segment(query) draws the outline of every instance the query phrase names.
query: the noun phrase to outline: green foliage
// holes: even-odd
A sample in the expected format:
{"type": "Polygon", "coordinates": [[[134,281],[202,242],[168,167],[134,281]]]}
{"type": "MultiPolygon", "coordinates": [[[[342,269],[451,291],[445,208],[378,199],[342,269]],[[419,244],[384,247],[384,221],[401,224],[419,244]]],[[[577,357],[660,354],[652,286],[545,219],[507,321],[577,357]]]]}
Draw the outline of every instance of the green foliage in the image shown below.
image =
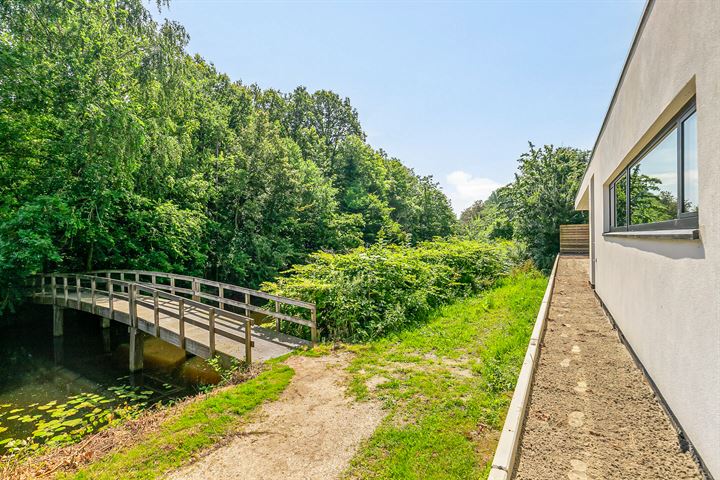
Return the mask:
{"type": "MultiPolygon", "coordinates": [[[[219,375],[220,379],[219,385],[222,386],[230,384],[241,374],[247,372],[249,365],[246,363],[235,358],[232,358],[229,365],[226,365],[218,355],[207,360],[207,364],[219,375]]],[[[215,387],[215,385],[208,385],[208,391],[215,387]]]]}
{"type": "Polygon", "coordinates": [[[527,268],[499,281],[498,285],[481,296],[459,300],[436,311],[427,323],[363,345],[351,347],[356,355],[350,367],[352,392],[359,398],[373,398],[383,402],[388,411],[386,418],[353,459],[346,477],[369,479],[405,478],[409,479],[486,478],[500,429],[523,358],[547,281],[536,270],[527,268]]]}
{"type": "Polygon", "coordinates": [[[484,216],[484,209],[485,205],[483,200],[476,200],[472,205],[461,212],[459,219],[459,223],[462,225],[466,225],[478,220],[484,216]]]}
{"type": "Polygon", "coordinates": [[[457,227],[458,234],[463,238],[495,240],[500,239],[509,240],[513,238],[513,228],[511,220],[512,211],[511,192],[510,186],[505,186],[493,191],[485,202],[477,201],[461,213],[460,221],[457,227]]]}
{"type": "Polygon", "coordinates": [[[262,287],[270,292],[313,302],[317,305],[320,334],[326,337],[357,341],[375,338],[426,318],[430,311],[459,297],[475,293],[492,284],[496,278],[509,270],[515,258],[513,244],[500,242],[496,244],[466,240],[451,239],[419,243],[416,247],[389,245],[376,245],[366,248],[362,247],[344,254],[318,253],[311,255],[308,264],[294,266],[273,283],[267,283],[262,287]]]}
{"type": "MultiPolygon", "coordinates": [[[[672,193],[662,189],[662,179],[640,173],[640,163],[631,169],[630,176],[630,224],[637,224],[650,223],[670,220],[677,217],[677,199],[672,193]]],[[[619,188],[616,183],[617,202],[625,201],[623,189],[619,188]]],[[[626,220],[618,214],[618,225],[625,225],[621,221],[626,220]]]]}
{"type": "Polygon", "coordinates": [[[572,148],[547,146],[537,149],[531,144],[530,151],[521,156],[519,170],[512,188],[512,195],[514,207],[514,236],[525,243],[537,265],[544,270],[551,268],[554,257],[559,250],[559,227],[563,224],[586,223],[585,213],[574,210],[574,200],[588,160],[588,152],[572,148]]]}
{"type": "Polygon", "coordinates": [[[67,245],[77,230],[80,222],[75,213],[61,198],[56,197],[40,196],[26,203],[6,217],[0,225],[0,311],[20,300],[21,291],[17,287],[18,280],[44,271],[50,265],[62,265],[64,261],[63,246],[67,245]]]}
{"type": "Polygon", "coordinates": [[[187,32],[176,22],[155,23],[140,0],[77,0],[72,2],[9,0],[0,2],[0,272],[0,311],[18,300],[21,279],[40,271],[138,267],[201,275],[254,287],[317,250],[340,251],[377,242],[414,243],[450,233],[454,220],[447,198],[430,178],[420,177],[400,163],[368,145],[356,112],[349,100],[325,89],[310,94],[303,86],[288,94],[231,81],[202,58],[186,54],[187,32]]]}
{"type": "Polygon", "coordinates": [[[587,223],[586,213],[574,210],[574,199],[587,164],[589,152],[573,148],[548,145],[538,149],[530,143],[530,150],[520,156],[518,172],[514,182],[493,192],[477,215],[472,210],[463,215],[471,219],[459,227],[460,234],[467,238],[512,238],[526,246],[529,254],[539,268],[549,270],[559,249],[559,229],[562,224],[587,223]]]}
{"type": "Polygon", "coordinates": [[[178,467],[200,451],[218,441],[238,428],[245,415],[266,401],[276,399],[289,383],[294,373],[290,366],[275,364],[266,371],[246,382],[230,388],[212,393],[206,398],[191,403],[182,409],[178,415],[170,417],[161,424],[159,430],[139,439],[136,445],[129,449],[107,455],[76,473],[61,475],[60,478],[107,480],[124,479],[151,479],[163,477],[168,471],[178,467]]]}

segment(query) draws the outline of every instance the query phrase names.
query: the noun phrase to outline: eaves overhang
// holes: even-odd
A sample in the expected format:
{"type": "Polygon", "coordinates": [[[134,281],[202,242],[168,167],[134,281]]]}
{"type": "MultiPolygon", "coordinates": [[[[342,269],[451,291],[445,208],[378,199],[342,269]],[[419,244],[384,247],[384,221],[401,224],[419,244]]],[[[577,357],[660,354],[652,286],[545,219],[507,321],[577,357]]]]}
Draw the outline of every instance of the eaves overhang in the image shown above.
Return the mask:
{"type": "Polygon", "coordinates": [[[589,206],[588,193],[589,182],[588,173],[592,165],[599,142],[604,132],[621,87],[645,25],[656,0],[647,0],[644,10],[635,33],[634,37],[612,97],[606,112],[604,119],[597,137],[592,149],[589,161],[584,173],[574,202],[576,210],[587,210],[589,206]]]}

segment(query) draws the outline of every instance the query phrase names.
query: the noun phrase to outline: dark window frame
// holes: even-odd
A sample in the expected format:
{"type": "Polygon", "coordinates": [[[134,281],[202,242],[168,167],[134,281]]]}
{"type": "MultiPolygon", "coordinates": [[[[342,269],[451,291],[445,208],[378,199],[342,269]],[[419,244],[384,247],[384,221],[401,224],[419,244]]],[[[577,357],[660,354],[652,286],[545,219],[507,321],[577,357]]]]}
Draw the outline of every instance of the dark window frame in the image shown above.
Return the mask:
{"type": "Polygon", "coordinates": [[[683,122],[696,113],[696,103],[694,98],[671,120],[627,166],[615,176],[609,187],[610,213],[610,232],[663,230],[680,229],[698,229],[698,212],[684,212],[683,208],[685,200],[684,191],[684,133],[683,122]],[[665,221],[631,225],[632,216],[631,205],[630,185],[631,169],[640,162],[661,142],[674,130],[677,129],[677,153],[676,157],[677,165],[677,211],[675,219],[665,221]],[[625,221],[626,225],[616,226],[616,183],[625,175],[624,179],[626,195],[625,221]]]}

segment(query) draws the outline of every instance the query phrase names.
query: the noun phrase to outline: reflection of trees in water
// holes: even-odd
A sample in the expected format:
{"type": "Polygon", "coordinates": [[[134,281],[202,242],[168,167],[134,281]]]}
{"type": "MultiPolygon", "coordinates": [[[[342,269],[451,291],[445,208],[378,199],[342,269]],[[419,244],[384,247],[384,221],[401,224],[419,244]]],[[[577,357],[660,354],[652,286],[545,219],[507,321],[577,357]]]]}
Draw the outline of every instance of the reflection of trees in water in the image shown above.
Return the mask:
{"type": "Polygon", "coordinates": [[[626,177],[627,176],[623,175],[622,180],[617,182],[615,187],[616,197],[616,226],[623,226],[627,225],[627,206],[626,187],[626,177]]]}
{"type": "Polygon", "coordinates": [[[675,219],[677,215],[677,197],[670,192],[661,189],[662,181],[658,178],[640,173],[640,165],[636,165],[631,171],[630,182],[631,224],[639,224],[657,222],[675,219]]]}

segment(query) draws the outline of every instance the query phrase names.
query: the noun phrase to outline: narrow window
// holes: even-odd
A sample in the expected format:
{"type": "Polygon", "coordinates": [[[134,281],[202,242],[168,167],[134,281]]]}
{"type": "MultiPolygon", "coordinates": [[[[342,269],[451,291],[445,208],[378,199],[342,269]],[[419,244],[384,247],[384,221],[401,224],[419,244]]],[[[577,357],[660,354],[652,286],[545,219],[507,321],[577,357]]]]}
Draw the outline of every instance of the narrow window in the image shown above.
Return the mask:
{"type": "Polygon", "coordinates": [[[697,153],[697,126],[696,113],[694,113],[683,122],[683,187],[684,193],[683,212],[698,212],[698,176],[697,153]]]}
{"type": "Polygon", "coordinates": [[[627,186],[626,175],[623,173],[616,181],[613,186],[614,208],[614,227],[623,227],[627,225],[627,198],[626,194],[627,186]]]}

